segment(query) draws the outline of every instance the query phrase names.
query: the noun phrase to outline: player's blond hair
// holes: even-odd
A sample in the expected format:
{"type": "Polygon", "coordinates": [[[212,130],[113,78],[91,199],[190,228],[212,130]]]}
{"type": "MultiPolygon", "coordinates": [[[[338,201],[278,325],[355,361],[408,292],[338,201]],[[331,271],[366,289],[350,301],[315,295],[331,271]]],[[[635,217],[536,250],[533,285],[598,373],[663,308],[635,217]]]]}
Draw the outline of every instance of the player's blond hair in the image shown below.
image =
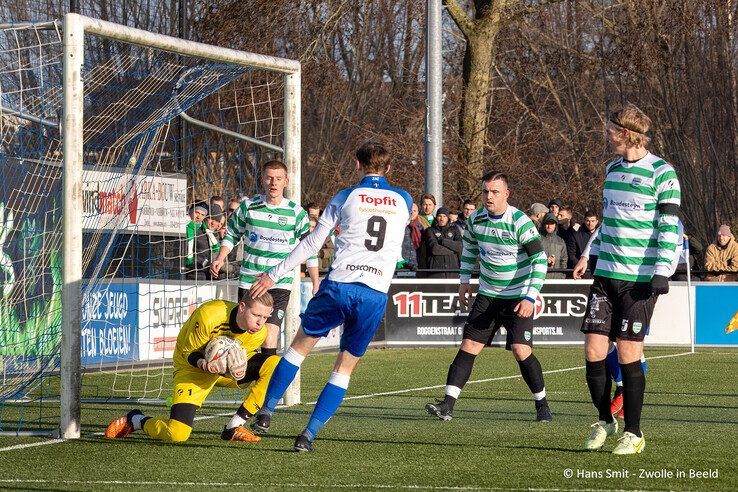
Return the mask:
{"type": "Polygon", "coordinates": [[[650,129],[652,122],[650,118],[639,108],[633,104],[629,103],[620,110],[610,112],[609,121],[618,127],[629,130],[626,139],[626,145],[636,147],[645,147],[650,142],[650,138],[646,134],[650,129]]]}
{"type": "Polygon", "coordinates": [[[246,308],[250,308],[256,303],[272,308],[274,303],[273,298],[269,292],[267,292],[256,298],[252,299],[249,291],[247,291],[239,301],[245,304],[246,308]]]}

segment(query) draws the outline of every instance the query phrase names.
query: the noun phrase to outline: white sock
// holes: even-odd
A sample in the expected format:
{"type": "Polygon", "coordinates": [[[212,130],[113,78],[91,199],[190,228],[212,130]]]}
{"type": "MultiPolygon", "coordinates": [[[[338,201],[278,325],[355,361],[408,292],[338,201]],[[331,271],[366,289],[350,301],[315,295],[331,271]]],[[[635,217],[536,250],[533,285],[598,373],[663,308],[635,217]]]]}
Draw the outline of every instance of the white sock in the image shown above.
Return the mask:
{"type": "Polygon", "coordinates": [[[546,392],[545,387],[541,392],[535,393],[532,394],[533,398],[535,401],[539,401],[545,398],[546,396],[546,392]]]}
{"type": "Polygon", "coordinates": [[[238,427],[242,425],[246,422],[246,420],[236,413],[233,416],[229,423],[227,424],[226,428],[228,429],[232,429],[238,427]]]}
{"type": "Polygon", "coordinates": [[[132,426],[133,425],[133,430],[141,430],[142,426],[141,422],[145,417],[146,416],[141,414],[137,414],[131,417],[132,426]]]}
{"type": "Polygon", "coordinates": [[[457,399],[459,398],[461,390],[462,389],[456,386],[448,385],[445,388],[445,395],[451,396],[452,398],[457,399]]]}

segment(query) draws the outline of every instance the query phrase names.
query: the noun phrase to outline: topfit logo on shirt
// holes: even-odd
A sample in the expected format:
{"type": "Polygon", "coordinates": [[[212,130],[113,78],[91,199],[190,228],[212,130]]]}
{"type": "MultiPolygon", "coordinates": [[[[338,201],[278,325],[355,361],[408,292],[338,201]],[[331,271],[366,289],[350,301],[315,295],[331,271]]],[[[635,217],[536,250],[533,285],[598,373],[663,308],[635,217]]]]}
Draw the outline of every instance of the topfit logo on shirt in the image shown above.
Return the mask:
{"type": "Polygon", "coordinates": [[[388,196],[378,197],[365,194],[359,194],[360,200],[361,198],[361,203],[365,203],[374,206],[397,206],[396,199],[392,198],[388,196]]]}

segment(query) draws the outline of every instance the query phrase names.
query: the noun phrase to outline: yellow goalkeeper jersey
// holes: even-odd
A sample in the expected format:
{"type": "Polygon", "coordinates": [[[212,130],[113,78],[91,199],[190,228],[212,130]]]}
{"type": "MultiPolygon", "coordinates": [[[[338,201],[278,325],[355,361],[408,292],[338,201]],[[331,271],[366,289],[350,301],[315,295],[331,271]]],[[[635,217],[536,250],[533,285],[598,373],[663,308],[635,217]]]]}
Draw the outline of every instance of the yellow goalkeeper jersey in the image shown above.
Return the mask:
{"type": "Polygon", "coordinates": [[[187,360],[191,353],[200,352],[204,354],[207,343],[212,339],[219,336],[227,336],[238,340],[243,348],[247,353],[247,358],[251,358],[266,339],[267,331],[263,326],[257,333],[241,332],[236,323],[236,316],[238,303],[221,300],[212,300],[204,303],[196,309],[184,324],[178,336],[173,357],[174,368],[192,366],[187,360]]]}

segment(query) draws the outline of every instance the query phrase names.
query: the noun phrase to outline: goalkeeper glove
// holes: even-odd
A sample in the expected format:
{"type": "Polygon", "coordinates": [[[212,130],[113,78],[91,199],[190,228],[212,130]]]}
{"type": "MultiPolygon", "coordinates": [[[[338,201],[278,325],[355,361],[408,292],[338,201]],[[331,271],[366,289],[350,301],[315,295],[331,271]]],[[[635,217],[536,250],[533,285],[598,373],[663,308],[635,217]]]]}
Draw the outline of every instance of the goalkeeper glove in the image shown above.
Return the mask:
{"type": "Polygon", "coordinates": [[[227,366],[232,378],[238,381],[244,378],[247,366],[247,361],[245,352],[239,345],[230,349],[227,354],[227,366]]]}
{"type": "Polygon", "coordinates": [[[660,295],[665,294],[669,292],[669,285],[667,277],[660,275],[653,275],[651,282],[651,291],[653,295],[660,295]]]}
{"type": "Polygon", "coordinates": [[[227,357],[222,357],[209,362],[206,359],[202,358],[198,360],[197,364],[200,369],[205,372],[213,374],[225,374],[227,367],[227,357]]]}

